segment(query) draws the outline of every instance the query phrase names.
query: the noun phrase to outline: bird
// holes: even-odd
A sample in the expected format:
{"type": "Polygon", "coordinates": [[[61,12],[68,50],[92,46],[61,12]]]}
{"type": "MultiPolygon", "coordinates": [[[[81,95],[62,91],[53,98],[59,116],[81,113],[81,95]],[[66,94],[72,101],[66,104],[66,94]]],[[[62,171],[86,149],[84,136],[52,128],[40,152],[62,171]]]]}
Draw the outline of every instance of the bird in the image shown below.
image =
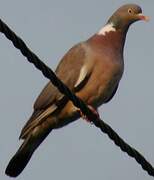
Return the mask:
{"type": "MultiPolygon", "coordinates": [[[[56,68],[55,73],[62,81],[75,95],[81,99],[95,112],[97,112],[99,106],[109,102],[115,94],[117,90],[124,71],[124,55],[123,55],[126,36],[128,30],[131,24],[137,21],[142,20],[148,21],[148,16],[143,15],[141,7],[135,4],[125,4],[116,10],[101,29],[86,40],[75,45],[65,54],[56,68]]],[[[31,116],[23,128],[19,138],[24,140],[18,150],[10,161],[5,171],[8,176],[17,177],[24,169],[35,151],[52,130],[61,128],[73,122],[81,117],[81,113],[66,96],[59,92],[55,86],[49,81],[36,100],[33,107],[33,111],[31,116]]]]}

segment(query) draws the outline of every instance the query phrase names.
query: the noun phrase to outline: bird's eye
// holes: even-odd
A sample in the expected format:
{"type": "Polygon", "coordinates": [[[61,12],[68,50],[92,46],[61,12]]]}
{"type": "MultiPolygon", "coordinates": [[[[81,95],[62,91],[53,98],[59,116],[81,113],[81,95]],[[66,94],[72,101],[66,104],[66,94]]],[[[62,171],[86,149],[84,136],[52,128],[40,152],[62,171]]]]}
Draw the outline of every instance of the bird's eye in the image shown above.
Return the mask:
{"type": "Polygon", "coordinates": [[[128,9],[128,13],[131,14],[133,13],[132,9],[128,9]]]}

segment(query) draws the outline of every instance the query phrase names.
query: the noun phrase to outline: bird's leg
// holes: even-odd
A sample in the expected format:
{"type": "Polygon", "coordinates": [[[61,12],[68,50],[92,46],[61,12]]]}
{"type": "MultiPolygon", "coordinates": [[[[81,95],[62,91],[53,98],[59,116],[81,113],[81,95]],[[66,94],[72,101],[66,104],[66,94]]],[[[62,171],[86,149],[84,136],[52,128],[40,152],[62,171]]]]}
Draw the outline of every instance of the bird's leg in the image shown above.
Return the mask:
{"type": "MultiPolygon", "coordinates": [[[[92,124],[93,124],[91,120],[88,119],[86,115],[85,116],[79,108],[78,111],[79,112],[81,117],[88,122],[92,124]]],[[[99,115],[98,111],[95,109],[90,105],[88,105],[88,108],[99,118],[100,118],[99,115]]]]}

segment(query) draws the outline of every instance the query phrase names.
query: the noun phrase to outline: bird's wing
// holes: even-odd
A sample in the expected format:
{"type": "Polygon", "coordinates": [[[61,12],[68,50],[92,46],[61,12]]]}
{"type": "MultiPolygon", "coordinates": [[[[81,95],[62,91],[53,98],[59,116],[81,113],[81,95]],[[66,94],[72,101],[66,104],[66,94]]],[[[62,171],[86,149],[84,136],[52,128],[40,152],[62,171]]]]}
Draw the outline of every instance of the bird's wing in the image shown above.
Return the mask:
{"type": "MultiPolygon", "coordinates": [[[[88,63],[86,61],[86,54],[85,49],[83,43],[80,43],[69,50],[67,54],[63,57],[57,68],[55,72],[56,74],[63,82],[65,84],[69,87],[70,90],[77,90],[85,80],[90,74],[91,70],[91,67],[87,66],[88,63]]],[[[45,87],[38,97],[34,105],[34,109],[36,110],[41,109],[45,109],[50,105],[57,102],[57,101],[63,97],[63,96],[51,82],[49,82],[45,87]]]]}
{"type": "MultiPolygon", "coordinates": [[[[86,53],[85,46],[82,42],[69,50],[67,54],[63,57],[57,68],[55,72],[58,77],[68,86],[71,91],[78,92],[85,85],[89,78],[93,68],[93,66],[86,62],[86,53]]],[[[42,91],[36,100],[35,104],[34,105],[34,111],[32,115],[29,120],[23,128],[20,137],[21,138],[23,137],[25,133],[29,128],[32,129],[42,122],[58,108],[60,108],[61,103],[62,104],[64,105],[63,99],[66,100],[65,96],[59,92],[55,86],[50,82],[49,82],[42,91]]]]}

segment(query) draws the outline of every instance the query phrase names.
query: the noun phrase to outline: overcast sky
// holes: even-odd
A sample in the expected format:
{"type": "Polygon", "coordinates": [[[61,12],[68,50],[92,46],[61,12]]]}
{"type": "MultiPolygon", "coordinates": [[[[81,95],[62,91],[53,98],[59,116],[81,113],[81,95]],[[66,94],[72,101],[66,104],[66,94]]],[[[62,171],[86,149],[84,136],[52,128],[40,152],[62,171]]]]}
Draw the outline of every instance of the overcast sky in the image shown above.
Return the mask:
{"type": "MultiPolygon", "coordinates": [[[[133,24],[129,30],[125,47],[125,72],[120,84],[118,91],[112,101],[100,108],[100,115],[103,120],[109,124],[118,132],[121,137],[138,150],[154,165],[154,130],[154,93],[154,49],[153,45],[154,35],[154,0],[138,0],[134,1],[114,0],[110,0],[106,1],[102,0],[80,0],[76,1],[70,0],[28,0],[24,1],[20,0],[0,0],[0,16],[27,44],[41,59],[53,69],[55,68],[61,58],[71,46],[88,38],[102,27],[113,12],[120,6],[131,2],[139,4],[142,8],[145,15],[149,15],[151,19],[150,23],[140,22],[133,24]]],[[[147,180],[154,179],[144,172],[135,160],[129,157],[113,144],[111,140],[97,128],[80,119],[76,122],[62,129],[58,130],[52,132],[35,153],[30,162],[21,175],[16,178],[18,180],[29,180],[35,179],[40,180],[44,179],[57,180],[84,180],[118,180],[128,180],[132,179],[147,180]]],[[[1,34],[0,41],[0,120],[1,124],[0,129],[0,180],[6,180],[11,179],[5,175],[5,169],[10,159],[14,154],[21,143],[18,139],[21,129],[31,114],[34,101],[48,80],[44,78],[40,72],[35,69],[33,65],[28,63],[18,50],[14,48],[11,42],[10,42],[1,34]]]]}

